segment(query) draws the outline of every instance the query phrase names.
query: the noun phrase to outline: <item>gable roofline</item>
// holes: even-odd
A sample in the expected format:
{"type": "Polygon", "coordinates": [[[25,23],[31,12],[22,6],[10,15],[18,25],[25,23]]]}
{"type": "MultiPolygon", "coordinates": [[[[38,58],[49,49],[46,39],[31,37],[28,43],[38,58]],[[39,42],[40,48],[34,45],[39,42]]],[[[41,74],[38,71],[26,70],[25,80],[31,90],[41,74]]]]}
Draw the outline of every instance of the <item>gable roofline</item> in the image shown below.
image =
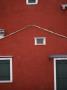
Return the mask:
{"type": "Polygon", "coordinates": [[[22,31],[28,28],[34,27],[39,28],[39,29],[47,32],[55,35],[63,38],[67,39],[67,36],[64,35],[53,31],[51,30],[46,29],[37,25],[27,25],[22,28],[17,30],[16,31],[9,34],[5,36],[3,36],[5,37],[1,39],[3,39],[13,35],[22,31]]]}

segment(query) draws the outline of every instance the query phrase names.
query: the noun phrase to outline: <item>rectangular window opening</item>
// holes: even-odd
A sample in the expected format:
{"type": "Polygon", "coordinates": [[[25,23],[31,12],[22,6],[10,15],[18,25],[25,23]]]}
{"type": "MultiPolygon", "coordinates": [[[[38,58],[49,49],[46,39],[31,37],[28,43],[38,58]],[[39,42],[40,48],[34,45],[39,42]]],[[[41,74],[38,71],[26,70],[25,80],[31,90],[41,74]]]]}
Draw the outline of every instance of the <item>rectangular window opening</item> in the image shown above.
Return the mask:
{"type": "Polygon", "coordinates": [[[10,57],[11,58],[6,57],[2,58],[4,57],[0,57],[0,83],[9,83],[13,81],[12,76],[12,58],[10,57]]]}
{"type": "Polygon", "coordinates": [[[67,65],[67,58],[54,58],[54,90],[67,90],[67,69],[66,71],[67,65]]]}
{"type": "Polygon", "coordinates": [[[26,0],[26,4],[29,5],[33,5],[38,4],[38,0],[26,0]]]}
{"type": "Polygon", "coordinates": [[[46,45],[46,38],[44,37],[35,37],[34,39],[35,45],[46,45]]]}

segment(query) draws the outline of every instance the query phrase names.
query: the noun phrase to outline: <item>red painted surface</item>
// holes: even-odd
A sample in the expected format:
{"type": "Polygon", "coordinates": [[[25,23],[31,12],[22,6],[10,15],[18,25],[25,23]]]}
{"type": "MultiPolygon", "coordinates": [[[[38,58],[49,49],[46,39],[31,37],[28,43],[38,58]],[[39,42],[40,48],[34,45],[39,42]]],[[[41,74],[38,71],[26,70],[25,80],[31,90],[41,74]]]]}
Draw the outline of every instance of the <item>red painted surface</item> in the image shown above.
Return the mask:
{"type": "MultiPolygon", "coordinates": [[[[53,87],[53,61],[49,60],[49,56],[53,54],[67,54],[67,39],[64,39],[49,33],[34,27],[30,27],[32,28],[27,28],[27,29],[14,35],[4,39],[0,40],[0,55],[3,56],[8,56],[12,55],[13,57],[13,83],[7,84],[0,84],[0,90],[54,90],[53,87]],[[47,42],[46,46],[35,46],[34,43],[34,37],[36,36],[42,36],[46,37],[47,42]]],[[[18,29],[22,28],[27,25],[32,24],[38,25],[45,28],[49,29],[62,34],[67,35],[67,11],[62,11],[60,8],[60,4],[66,2],[65,0],[39,0],[39,4],[34,6],[27,6],[25,2],[25,0],[0,0],[0,27],[7,29],[6,30],[6,34],[8,34],[17,30],[18,29]]]]}

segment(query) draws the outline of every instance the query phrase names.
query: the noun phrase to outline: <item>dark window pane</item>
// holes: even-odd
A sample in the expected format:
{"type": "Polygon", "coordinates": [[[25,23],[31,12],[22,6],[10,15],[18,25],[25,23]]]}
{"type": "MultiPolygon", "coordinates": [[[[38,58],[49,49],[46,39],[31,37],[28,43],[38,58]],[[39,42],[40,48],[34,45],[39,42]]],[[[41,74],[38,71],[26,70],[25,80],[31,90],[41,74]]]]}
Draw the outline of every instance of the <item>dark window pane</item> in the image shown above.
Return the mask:
{"type": "Polygon", "coordinates": [[[0,60],[0,80],[10,80],[10,61],[8,60],[0,60]]]}
{"type": "Polygon", "coordinates": [[[56,63],[56,72],[57,78],[56,76],[57,82],[57,90],[67,90],[67,68],[66,70],[67,66],[67,60],[57,60],[56,63]]]}
{"type": "Polygon", "coordinates": [[[37,44],[43,44],[43,39],[37,39],[37,44]]]}
{"type": "Polygon", "coordinates": [[[35,0],[28,0],[29,3],[35,3],[37,1],[35,0]]]}

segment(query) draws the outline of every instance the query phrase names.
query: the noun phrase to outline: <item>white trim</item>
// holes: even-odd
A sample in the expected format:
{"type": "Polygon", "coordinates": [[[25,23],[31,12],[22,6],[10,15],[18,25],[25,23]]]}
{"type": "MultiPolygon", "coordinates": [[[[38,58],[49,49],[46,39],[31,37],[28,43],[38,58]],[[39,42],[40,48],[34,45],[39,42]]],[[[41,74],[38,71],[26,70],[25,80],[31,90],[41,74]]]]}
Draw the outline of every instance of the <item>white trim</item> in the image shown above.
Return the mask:
{"type": "Polygon", "coordinates": [[[54,58],[54,90],[56,90],[56,60],[54,58]]]}
{"type": "Polygon", "coordinates": [[[0,35],[0,39],[3,39],[5,36],[1,34],[0,35]]]}
{"type": "Polygon", "coordinates": [[[38,4],[38,0],[35,1],[35,3],[30,3],[29,0],[26,0],[26,4],[29,5],[33,5],[38,4]]]}
{"type": "Polygon", "coordinates": [[[34,40],[34,44],[37,45],[46,45],[46,37],[35,37],[34,40]],[[43,43],[37,43],[37,39],[43,39],[43,43]]]}
{"type": "Polygon", "coordinates": [[[54,58],[54,90],[57,90],[57,86],[56,79],[56,61],[59,60],[67,60],[67,58],[54,58]]]}
{"type": "MultiPolygon", "coordinates": [[[[23,28],[19,29],[14,32],[13,32],[9,34],[4,37],[3,40],[4,38],[7,38],[11,36],[14,35],[22,31],[27,29],[27,28],[35,27],[35,28],[40,28],[38,30],[40,29],[40,30],[43,30],[43,31],[53,34],[59,37],[62,37],[62,40],[63,38],[67,39],[67,36],[64,35],[56,32],[54,32],[52,30],[49,30],[44,28],[37,25],[33,25],[31,24],[31,25],[27,25],[24,27],[23,28]]],[[[60,38],[61,39],[61,38],[60,38]]]]}
{"type": "Polygon", "coordinates": [[[0,83],[9,83],[13,82],[13,78],[12,71],[13,73],[12,66],[12,58],[4,57],[6,58],[0,58],[0,60],[9,60],[10,62],[10,80],[2,80],[4,81],[0,80],[0,83]]]}
{"type": "Polygon", "coordinates": [[[14,56],[0,56],[0,58],[12,58],[14,56]]]}

